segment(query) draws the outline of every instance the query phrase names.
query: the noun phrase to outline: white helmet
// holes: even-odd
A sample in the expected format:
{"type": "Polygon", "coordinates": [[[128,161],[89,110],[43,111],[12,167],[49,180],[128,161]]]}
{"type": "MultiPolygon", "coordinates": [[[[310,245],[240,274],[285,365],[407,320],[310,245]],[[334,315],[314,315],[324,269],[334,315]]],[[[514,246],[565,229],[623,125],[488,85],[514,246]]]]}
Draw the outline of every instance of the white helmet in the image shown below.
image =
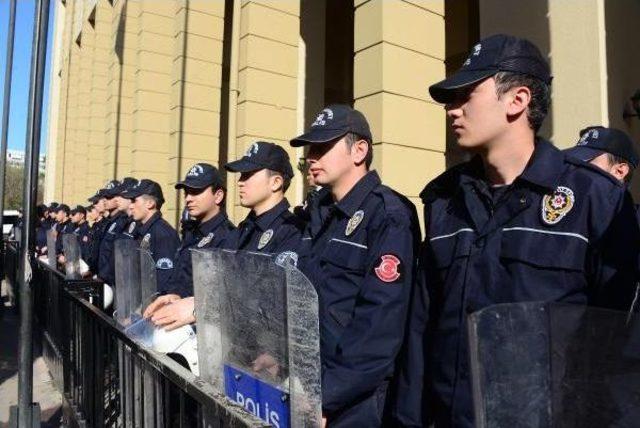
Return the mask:
{"type": "Polygon", "coordinates": [[[191,371],[198,377],[199,373],[197,347],[197,337],[193,329],[190,325],[186,325],[171,331],[167,331],[160,328],[155,329],[152,341],[152,347],[155,351],[168,354],[178,354],[184,357],[191,371]]]}
{"type": "Polygon", "coordinates": [[[103,284],[103,303],[102,301],[103,309],[105,310],[111,306],[113,302],[113,290],[107,283],[103,284]]]}

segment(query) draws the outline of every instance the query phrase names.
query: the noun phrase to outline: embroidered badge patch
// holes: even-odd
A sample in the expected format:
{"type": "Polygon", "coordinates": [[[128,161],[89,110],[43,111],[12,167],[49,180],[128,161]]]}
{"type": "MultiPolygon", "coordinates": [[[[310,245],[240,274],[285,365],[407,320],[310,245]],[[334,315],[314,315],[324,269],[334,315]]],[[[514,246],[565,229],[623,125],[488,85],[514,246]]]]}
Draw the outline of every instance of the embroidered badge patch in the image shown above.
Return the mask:
{"type": "Polygon", "coordinates": [[[156,266],[159,269],[165,270],[174,268],[173,267],[173,263],[171,259],[167,258],[162,258],[157,261],[156,266]]]}
{"type": "Polygon", "coordinates": [[[277,256],[275,261],[277,265],[281,266],[285,266],[285,263],[291,263],[294,265],[292,266],[297,266],[298,259],[298,255],[296,252],[290,251],[284,251],[286,252],[279,253],[277,256]]]}
{"type": "Polygon", "coordinates": [[[140,246],[144,249],[148,249],[150,245],[150,240],[151,236],[148,232],[147,234],[145,234],[141,242],[140,246]]]}
{"type": "Polygon", "coordinates": [[[346,236],[350,236],[360,224],[362,221],[364,217],[364,211],[360,210],[355,212],[353,216],[350,218],[348,222],[345,230],[345,234],[346,236]]]}
{"type": "Polygon", "coordinates": [[[274,233],[272,229],[270,229],[266,231],[261,235],[258,245],[258,250],[260,250],[264,248],[270,241],[273,236],[274,233]]]}
{"type": "Polygon", "coordinates": [[[204,237],[198,242],[197,247],[200,248],[204,247],[205,246],[209,243],[210,243],[214,236],[214,234],[213,233],[209,233],[208,235],[204,237]]]}
{"type": "Polygon", "coordinates": [[[112,223],[108,230],[108,233],[113,233],[113,232],[116,227],[116,223],[112,223]]]}
{"type": "Polygon", "coordinates": [[[134,222],[133,222],[129,225],[128,232],[130,234],[131,234],[135,228],[136,223],[134,222]]]}
{"type": "Polygon", "coordinates": [[[547,224],[552,225],[556,224],[570,212],[574,205],[575,201],[575,197],[573,191],[567,187],[559,186],[552,194],[544,196],[542,202],[542,220],[547,224]]]}
{"type": "Polygon", "coordinates": [[[391,283],[400,279],[401,277],[401,263],[399,258],[394,255],[390,254],[385,255],[381,256],[380,262],[377,267],[373,268],[377,278],[386,283],[391,283]]]}

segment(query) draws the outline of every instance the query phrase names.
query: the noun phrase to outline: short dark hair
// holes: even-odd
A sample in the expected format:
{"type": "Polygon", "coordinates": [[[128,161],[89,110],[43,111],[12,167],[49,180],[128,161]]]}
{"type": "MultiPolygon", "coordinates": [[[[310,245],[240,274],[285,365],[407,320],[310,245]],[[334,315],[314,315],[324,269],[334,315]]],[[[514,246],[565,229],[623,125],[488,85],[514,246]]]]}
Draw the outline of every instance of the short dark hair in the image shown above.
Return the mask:
{"type": "Polygon", "coordinates": [[[550,85],[535,77],[525,74],[510,72],[498,72],[494,77],[498,98],[513,88],[523,86],[527,87],[531,92],[531,100],[528,106],[527,112],[527,116],[530,128],[537,133],[548,113],[550,102],[550,85]]]}
{"type": "Polygon", "coordinates": [[[345,136],[347,146],[350,150],[356,142],[360,140],[366,141],[368,146],[368,150],[367,154],[365,158],[365,165],[368,171],[372,163],[373,157],[373,151],[372,142],[370,139],[351,132],[348,132],[345,136]]]}
{"type": "Polygon", "coordinates": [[[267,169],[269,177],[270,177],[278,175],[282,177],[283,181],[283,192],[287,191],[290,185],[291,181],[291,177],[287,177],[281,172],[269,169],[267,169]]]}
{"type": "Polygon", "coordinates": [[[628,165],[629,169],[629,173],[625,176],[624,181],[626,183],[630,183],[633,175],[634,170],[634,166],[626,159],[612,154],[610,153],[606,153],[607,160],[610,166],[621,163],[625,163],[628,165]]]}
{"type": "Polygon", "coordinates": [[[147,194],[144,194],[140,196],[146,199],[154,201],[155,205],[157,210],[161,210],[164,201],[155,196],[147,194]]]}

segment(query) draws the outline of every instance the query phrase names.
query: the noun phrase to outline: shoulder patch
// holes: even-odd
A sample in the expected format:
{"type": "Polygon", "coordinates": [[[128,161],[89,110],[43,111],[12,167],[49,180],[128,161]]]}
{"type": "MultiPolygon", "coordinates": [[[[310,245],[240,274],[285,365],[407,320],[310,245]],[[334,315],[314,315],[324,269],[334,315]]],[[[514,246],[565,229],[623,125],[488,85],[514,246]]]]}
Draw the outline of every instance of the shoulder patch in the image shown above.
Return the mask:
{"type": "Polygon", "coordinates": [[[385,283],[393,283],[399,281],[403,276],[403,265],[398,257],[392,254],[386,254],[381,256],[378,264],[373,270],[378,279],[385,283]]]}
{"type": "Polygon", "coordinates": [[[172,260],[168,258],[162,258],[157,261],[156,266],[157,269],[166,270],[174,268],[172,260]]]}

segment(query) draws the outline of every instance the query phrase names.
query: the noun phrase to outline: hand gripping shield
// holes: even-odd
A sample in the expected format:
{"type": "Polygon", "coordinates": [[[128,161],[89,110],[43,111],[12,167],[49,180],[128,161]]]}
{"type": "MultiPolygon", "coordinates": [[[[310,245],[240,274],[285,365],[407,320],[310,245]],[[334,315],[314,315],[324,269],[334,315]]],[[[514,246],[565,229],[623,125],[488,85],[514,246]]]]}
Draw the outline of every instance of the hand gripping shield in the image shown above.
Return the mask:
{"type": "Polygon", "coordinates": [[[192,250],[200,376],[246,410],[272,425],[310,427],[321,426],[321,412],[319,333],[317,295],[312,285],[294,265],[297,256],[293,253],[284,253],[278,256],[210,249],[202,250],[192,250]]]}
{"type": "Polygon", "coordinates": [[[66,279],[80,279],[81,277],[80,266],[81,256],[79,243],[76,235],[72,233],[67,233],[62,236],[65,264],[64,262],[66,279]]]}
{"type": "Polygon", "coordinates": [[[471,371],[476,427],[502,427],[507,426],[530,427],[602,427],[606,426],[627,427],[637,426],[640,416],[640,320],[637,315],[591,307],[549,303],[529,302],[491,306],[471,315],[468,320],[471,371]]]}

